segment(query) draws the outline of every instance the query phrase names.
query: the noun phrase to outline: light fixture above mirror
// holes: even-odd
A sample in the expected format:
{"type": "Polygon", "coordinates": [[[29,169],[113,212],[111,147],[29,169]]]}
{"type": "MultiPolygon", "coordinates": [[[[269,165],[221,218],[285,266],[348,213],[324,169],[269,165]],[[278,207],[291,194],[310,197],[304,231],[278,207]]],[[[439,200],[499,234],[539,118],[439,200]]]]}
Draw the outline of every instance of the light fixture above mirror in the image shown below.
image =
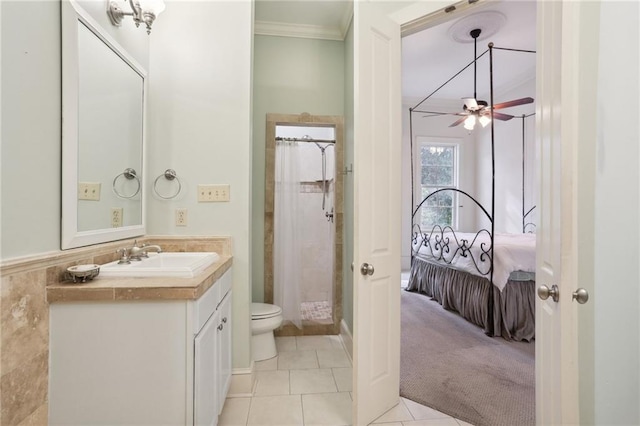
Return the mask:
{"type": "Polygon", "coordinates": [[[110,0],[108,4],[107,13],[113,25],[120,27],[125,16],[132,16],[134,22],[137,28],[143,21],[145,24],[147,29],[147,33],[150,34],[152,25],[159,14],[166,8],[163,0],[127,0],[132,11],[126,11],[122,9],[118,1],[114,0],[110,0]]]}

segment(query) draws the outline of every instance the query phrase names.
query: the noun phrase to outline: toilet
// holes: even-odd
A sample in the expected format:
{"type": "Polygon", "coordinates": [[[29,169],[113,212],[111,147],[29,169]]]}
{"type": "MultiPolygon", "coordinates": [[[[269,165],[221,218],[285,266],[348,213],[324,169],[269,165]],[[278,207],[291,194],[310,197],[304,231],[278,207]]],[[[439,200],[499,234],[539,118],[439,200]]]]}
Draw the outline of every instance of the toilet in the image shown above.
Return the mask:
{"type": "Polygon", "coordinates": [[[258,303],[252,303],[251,308],[252,319],[251,323],[252,333],[252,345],[253,361],[259,361],[269,359],[275,357],[277,353],[274,335],[273,331],[281,325],[283,321],[282,313],[282,309],[278,306],[272,304],[258,303]]]}

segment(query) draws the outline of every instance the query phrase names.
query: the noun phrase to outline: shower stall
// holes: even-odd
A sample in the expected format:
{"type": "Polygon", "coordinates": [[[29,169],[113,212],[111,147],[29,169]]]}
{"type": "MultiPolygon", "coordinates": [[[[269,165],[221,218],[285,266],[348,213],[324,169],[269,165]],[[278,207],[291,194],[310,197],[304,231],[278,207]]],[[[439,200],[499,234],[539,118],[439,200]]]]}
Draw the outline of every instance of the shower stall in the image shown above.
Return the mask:
{"type": "MultiPolygon", "coordinates": [[[[342,247],[336,237],[337,219],[342,219],[338,212],[342,204],[342,175],[338,173],[337,160],[342,154],[340,140],[337,134],[342,128],[334,124],[329,125],[315,122],[303,125],[284,122],[275,124],[273,133],[269,132],[273,143],[273,190],[267,177],[267,197],[273,193],[273,212],[265,211],[265,229],[273,232],[265,232],[265,301],[282,307],[285,324],[281,334],[337,333],[341,318],[341,270],[337,270],[337,260],[341,266],[342,247]],[[271,228],[268,220],[272,217],[273,222],[271,228]]],[[[268,177],[272,171],[267,170],[268,177]]]]}

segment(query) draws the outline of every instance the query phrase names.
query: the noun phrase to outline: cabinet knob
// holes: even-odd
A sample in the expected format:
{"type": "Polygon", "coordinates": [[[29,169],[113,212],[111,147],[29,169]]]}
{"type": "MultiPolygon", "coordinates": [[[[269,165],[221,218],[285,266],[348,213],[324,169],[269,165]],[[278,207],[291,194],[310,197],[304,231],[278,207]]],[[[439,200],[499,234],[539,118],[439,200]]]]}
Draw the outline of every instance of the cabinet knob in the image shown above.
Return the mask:
{"type": "Polygon", "coordinates": [[[219,324],[221,325],[218,325],[217,329],[220,331],[222,331],[224,326],[222,325],[224,324],[219,324]]]}
{"type": "Polygon", "coordinates": [[[222,320],[223,323],[226,323],[227,321],[227,317],[224,317],[222,320]]]}

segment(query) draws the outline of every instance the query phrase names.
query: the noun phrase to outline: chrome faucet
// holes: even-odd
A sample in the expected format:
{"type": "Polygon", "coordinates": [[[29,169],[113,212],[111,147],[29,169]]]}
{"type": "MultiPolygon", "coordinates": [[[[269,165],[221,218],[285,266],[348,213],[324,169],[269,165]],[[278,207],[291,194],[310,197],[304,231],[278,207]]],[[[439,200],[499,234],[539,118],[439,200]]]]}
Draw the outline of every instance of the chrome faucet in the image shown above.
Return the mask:
{"type": "Polygon", "coordinates": [[[137,239],[134,243],[133,247],[129,249],[129,259],[133,260],[137,260],[139,261],[143,258],[147,258],[148,256],[147,252],[151,250],[161,254],[162,250],[161,247],[157,245],[148,245],[144,244],[141,246],[137,246],[137,239]]]}

